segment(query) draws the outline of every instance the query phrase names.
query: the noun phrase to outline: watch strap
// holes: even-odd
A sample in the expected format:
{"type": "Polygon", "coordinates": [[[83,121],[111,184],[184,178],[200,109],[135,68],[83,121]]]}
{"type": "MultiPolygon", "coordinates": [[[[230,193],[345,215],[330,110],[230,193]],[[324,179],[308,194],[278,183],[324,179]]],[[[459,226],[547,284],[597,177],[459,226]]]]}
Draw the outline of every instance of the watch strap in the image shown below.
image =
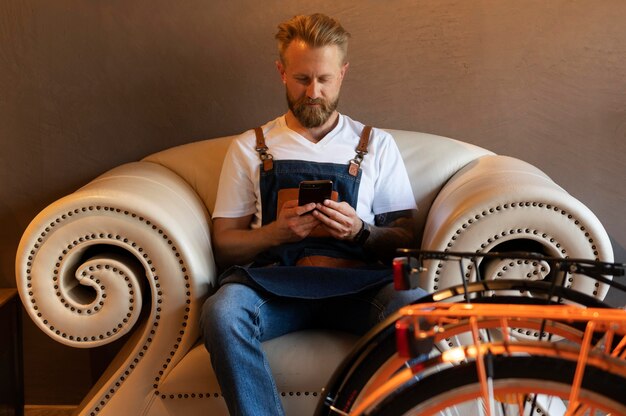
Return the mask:
{"type": "Polygon", "coordinates": [[[364,221],[362,219],[362,226],[358,233],[354,236],[353,240],[356,244],[363,245],[364,245],[371,233],[369,225],[364,221]]]}

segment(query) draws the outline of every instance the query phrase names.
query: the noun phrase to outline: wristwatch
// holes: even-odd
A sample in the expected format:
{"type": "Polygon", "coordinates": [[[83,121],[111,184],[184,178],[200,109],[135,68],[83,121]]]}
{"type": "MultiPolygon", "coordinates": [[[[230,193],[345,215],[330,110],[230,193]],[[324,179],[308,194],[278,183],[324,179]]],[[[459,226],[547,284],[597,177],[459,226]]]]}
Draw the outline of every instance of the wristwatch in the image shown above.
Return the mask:
{"type": "Polygon", "coordinates": [[[360,245],[364,245],[370,235],[371,231],[370,232],[370,227],[365,221],[361,220],[362,222],[362,227],[354,237],[353,242],[360,245]]]}

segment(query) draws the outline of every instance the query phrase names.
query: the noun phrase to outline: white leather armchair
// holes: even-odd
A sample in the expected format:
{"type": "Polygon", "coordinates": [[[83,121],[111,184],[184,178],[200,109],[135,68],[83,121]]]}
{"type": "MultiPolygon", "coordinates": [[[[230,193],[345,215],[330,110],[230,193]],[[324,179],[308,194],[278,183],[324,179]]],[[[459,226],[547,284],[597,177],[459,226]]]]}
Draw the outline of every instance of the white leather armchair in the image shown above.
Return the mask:
{"type": "MultiPolygon", "coordinates": [[[[126,336],[127,342],[80,406],[80,415],[223,415],[228,414],[205,349],[199,340],[198,322],[200,307],[217,279],[211,247],[209,227],[221,165],[230,137],[181,145],[110,170],[75,192],[51,204],[35,218],[24,233],[16,258],[17,287],[27,312],[41,330],[60,343],[80,348],[96,347],[126,336]]],[[[515,250],[539,251],[552,256],[614,260],[607,234],[595,215],[538,169],[518,159],[496,155],[478,147],[447,138],[415,132],[391,130],[403,155],[419,208],[422,249],[479,252],[515,250]]],[[[330,331],[301,331],[264,343],[288,415],[311,415],[324,384],[355,341],[354,336],[330,331]]],[[[421,285],[431,291],[458,284],[458,266],[449,271],[445,264],[436,263],[422,276],[421,285]]],[[[534,272],[533,265],[497,263],[486,266],[487,278],[539,278],[548,271],[534,272]]],[[[576,274],[566,284],[602,299],[609,288],[576,274]]],[[[469,267],[465,278],[472,280],[475,272],[469,267]]]]}

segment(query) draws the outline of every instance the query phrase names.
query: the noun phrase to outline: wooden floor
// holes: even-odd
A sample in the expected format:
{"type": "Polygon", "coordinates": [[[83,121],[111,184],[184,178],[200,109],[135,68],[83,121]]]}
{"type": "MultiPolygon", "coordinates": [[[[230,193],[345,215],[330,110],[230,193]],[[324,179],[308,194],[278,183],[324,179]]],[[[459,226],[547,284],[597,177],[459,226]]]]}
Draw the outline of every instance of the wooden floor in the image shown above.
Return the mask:
{"type": "Polygon", "coordinates": [[[77,408],[74,406],[60,406],[30,405],[26,405],[24,409],[24,416],[71,416],[73,411],[77,408]]]}

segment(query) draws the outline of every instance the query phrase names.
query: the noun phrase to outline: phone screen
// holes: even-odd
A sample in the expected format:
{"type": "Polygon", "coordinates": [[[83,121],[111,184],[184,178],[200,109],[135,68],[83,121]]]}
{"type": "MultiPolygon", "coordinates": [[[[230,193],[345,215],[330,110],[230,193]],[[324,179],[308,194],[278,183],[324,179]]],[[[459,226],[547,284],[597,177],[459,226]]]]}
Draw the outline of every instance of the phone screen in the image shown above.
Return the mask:
{"type": "Polygon", "coordinates": [[[314,181],[302,181],[299,186],[298,205],[304,205],[313,202],[320,203],[326,199],[330,199],[332,194],[332,186],[333,184],[331,180],[316,180],[314,181]]]}

